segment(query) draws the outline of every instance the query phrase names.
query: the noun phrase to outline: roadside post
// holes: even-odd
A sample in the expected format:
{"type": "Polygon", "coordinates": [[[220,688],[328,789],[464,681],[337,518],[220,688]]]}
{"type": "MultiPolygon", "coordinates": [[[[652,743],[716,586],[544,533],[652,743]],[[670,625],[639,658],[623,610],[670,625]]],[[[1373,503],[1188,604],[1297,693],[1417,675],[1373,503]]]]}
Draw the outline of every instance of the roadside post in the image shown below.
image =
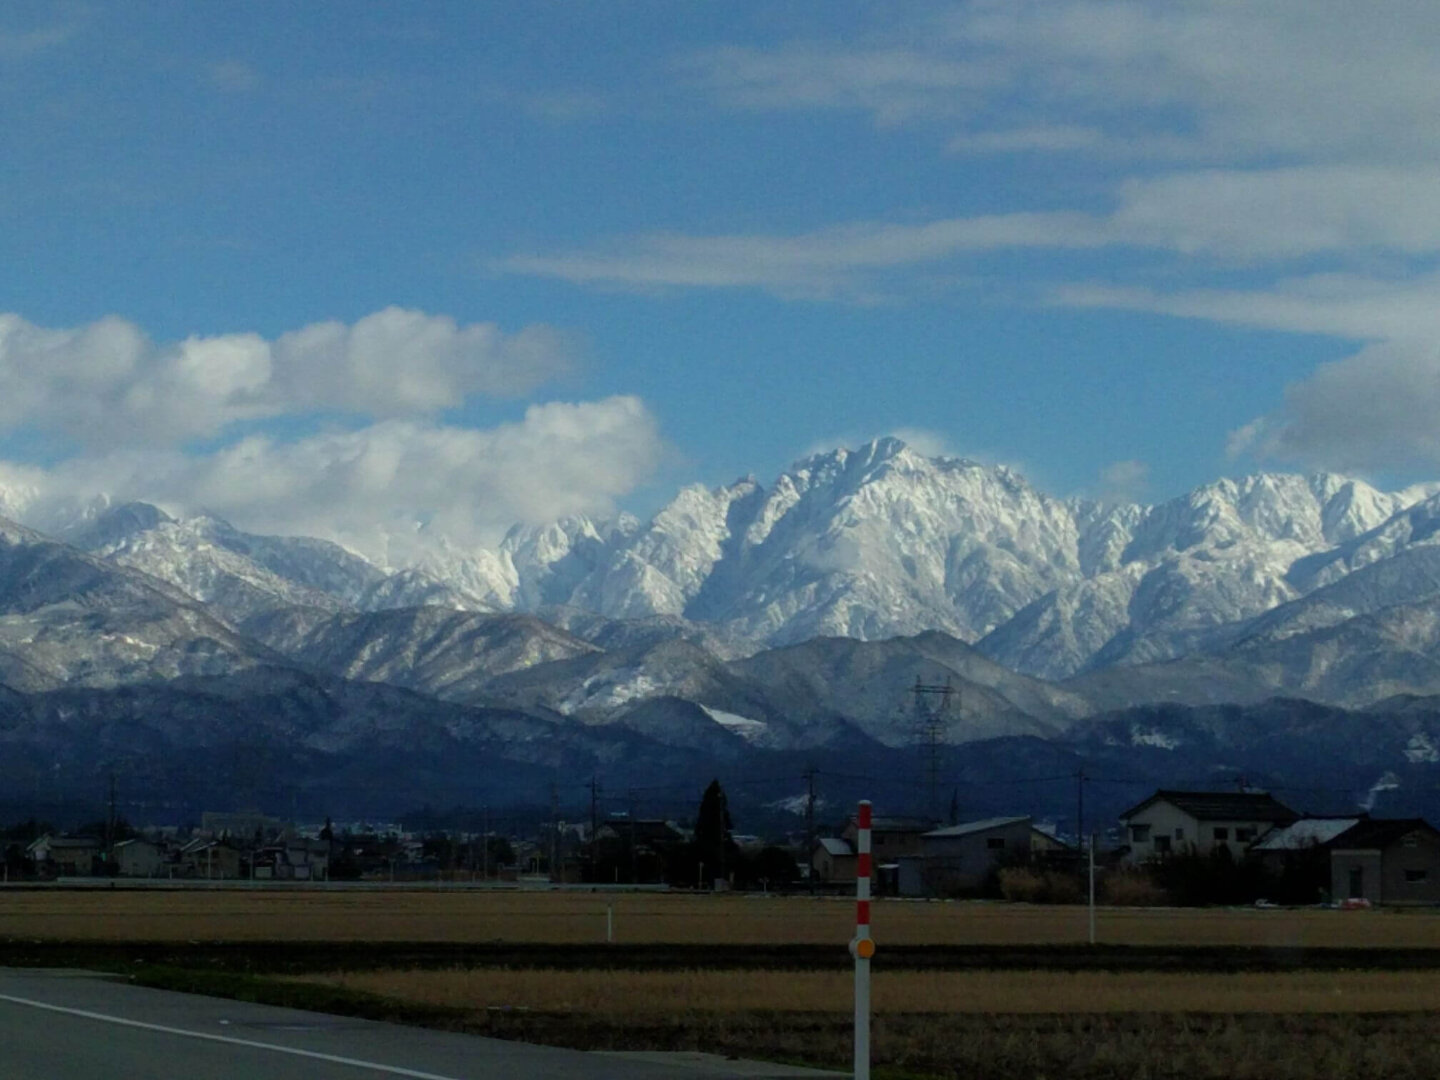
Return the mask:
{"type": "Polygon", "coordinates": [[[867,799],[858,804],[857,827],[856,913],[856,930],[849,947],[855,963],[854,1065],[853,1072],[854,1080],[870,1080],[870,962],[876,949],[870,933],[871,879],[871,841],[872,803],[867,799]]]}
{"type": "Polygon", "coordinates": [[[1089,858],[1089,880],[1088,897],[1089,919],[1089,944],[1093,946],[1096,942],[1096,876],[1095,853],[1096,834],[1092,832],[1089,838],[1088,850],[1089,858]]]}

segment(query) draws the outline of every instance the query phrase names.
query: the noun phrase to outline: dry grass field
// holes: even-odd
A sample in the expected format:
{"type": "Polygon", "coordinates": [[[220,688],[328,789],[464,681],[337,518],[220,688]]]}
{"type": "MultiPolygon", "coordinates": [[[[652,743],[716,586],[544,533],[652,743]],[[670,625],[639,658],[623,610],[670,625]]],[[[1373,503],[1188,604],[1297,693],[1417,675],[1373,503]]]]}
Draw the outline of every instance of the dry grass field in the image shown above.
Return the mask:
{"type": "MultiPolygon", "coordinates": [[[[91,941],[349,941],[594,943],[605,940],[607,907],[613,907],[617,944],[844,944],[852,934],[853,904],[848,900],[800,897],[514,891],[338,890],[10,890],[0,890],[0,938],[91,941]]],[[[1116,908],[1100,910],[1097,935],[1102,943],[1125,945],[1422,948],[1440,948],[1440,912],[1116,908]]],[[[1088,917],[1082,907],[880,901],[874,908],[873,932],[882,949],[887,945],[1031,945],[1084,943],[1088,917]]]]}
{"type": "MultiPolygon", "coordinates": [[[[1440,1042],[1433,1033],[1440,975],[1433,972],[1314,972],[1229,974],[974,971],[876,973],[873,1060],[877,1080],[926,1078],[1093,1080],[1427,1080],[1440,1074],[1440,1042]]],[[[487,970],[389,971],[310,977],[323,988],[378,995],[387,1000],[451,1010],[448,1023],[472,1032],[594,1049],[695,1049],[753,1057],[774,1057],[843,1069],[849,1060],[851,977],[840,972],[570,972],[487,970]]]]}
{"type": "MultiPolygon", "coordinates": [[[[1413,1012],[1440,1007],[1440,972],[1390,972],[1356,971],[1216,974],[1212,973],[997,971],[874,973],[872,1006],[876,1014],[1266,1013],[1271,1014],[1413,1012]]],[[[301,979],[423,1004],[474,1010],[521,1009],[620,1016],[767,1011],[842,1013],[853,1003],[853,976],[847,972],[707,971],[582,971],[466,969],[341,972],[301,979]]]]}
{"type": "MultiPolygon", "coordinates": [[[[413,889],[239,890],[0,890],[0,942],[66,963],[84,963],[118,943],[134,952],[164,942],[161,958],[125,969],[150,985],[230,995],[591,1049],[704,1050],[844,1067],[848,1056],[852,983],[847,968],[777,971],[763,947],[793,944],[844,947],[852,932],[853,902],[836,898],[413,889]],[[626,946],[676,946],[698,970],[616,970],[600,957],[625,956],[626,946]],[[366,943],[425,943],[432,962],[345,963],[345,958],[383,956],[366,943]],[[495,956],[490,943],[520,946],[514,966],[451,967],[465,945],[495,956]],[[234,962],[264,951],[310,957],[300,966],[237,969],[234,962]],[[533,966],[543,944],[580,961],[561,970],[533,966]],[[607,909],[613,909],[615,946],[604,946],[607,909]],[[754,970],[730,970],[745,955],[761,958],[754,970]]],[[[1086,941],[1088,915],[1082,907],[880,901],[873,910],[877,955],[874,991],[876,1080],[964,1077],[968,1080],[1296,1080],[1429,1079],[1440,1074],[1440,1042],[1431,1035],[1440,1007],[1440,969],[1404,960],[1440,948],[1440,912],[1102,908],[1098,924],[1101,943],[1155,948],[1187,965],[1184,970],[1046,970],[1058,947],[1086,941]],[[1031,969],[884,970],[887,947],[1036,946],[1031,969]],[[1288,955],[1291,968],[1206,970],[1206,959],[1238,946],[1263,956],[1288,955]],[[1358,962],[1416,970],[1351,970],[1345,955],[1319,963],[1317,953],[1352,948],[1358,962]]]]}

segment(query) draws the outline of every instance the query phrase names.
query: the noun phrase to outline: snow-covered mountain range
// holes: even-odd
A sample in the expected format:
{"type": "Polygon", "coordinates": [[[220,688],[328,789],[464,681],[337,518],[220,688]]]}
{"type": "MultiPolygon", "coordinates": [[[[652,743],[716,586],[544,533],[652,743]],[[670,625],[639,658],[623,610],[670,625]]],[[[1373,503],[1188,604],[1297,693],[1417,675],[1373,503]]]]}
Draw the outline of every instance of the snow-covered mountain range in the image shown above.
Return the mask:
{"type": "MultiPolygon", "coordinates": [[[[1385,492],[1344,476],[1269,474],[1217,482],[1153,507],[1050,497],[1007,468],[920,455],[894,438],[803,459],[767,487],[749,477],[722,489],[686,488],[649,521],[574,519],[512,530],[495,549],[463,551],[441,543],[417,566],[379,566],[324,539],[254,536],[212,516],[175,517],[145,503],[97,504],[48,536],[0,521],[0,683],[31,697],[87,690],[94,709],[120,708],[105,694],[144,684],[255,686],[276,672],[282,683],[322,688],[302,695],[312,741],[341,721],[347,748],[376,715],[368,703],[347,729],[333,703],[374,700],[356,686],[388,684],[451,709],[454,732],[481,732],[490,750],[518,731],[532,750],[539,730],[600,755],[640,744],[699,760],[845,746],[902,749],[917,738],[909,686],[951,680],[959,700],[943,731],[952,744],[998,738],[1064,739],[1085,718],[1131,707],[1260,703],[1279,694],[1352,709],[1440,689],[1440,488],[1385,492]]],[[[17,711],[53,721],[59,707],[52,696],[17,711]]],[[[24,498],[0,492],[0,505],[24,508],[24,498]]]]}
{"type": "Polygon", "coordinates": [[[71,521],[58,538],[109,562],[138,570],[177,587],[235,629],[271,612],[302,610],[291,621],[430,605],[471,613],[531,613],[585,640],[599,634],[652,641],[683,637],[728,660],[821,636],[874,640],[938,630],[971,644],[1005,668],[1049,680],[1212,653],[1258,634],[1288,637],[1440,594],[1418,552],[1440,542],[1440,496],[1427,487],[1385,493],[1350,477],[1270,474],[1216,482],[1154,507],[1045,496],[1010,469],[918,454],[897,439],[880,439],[855,451],[837,450],[800,461],[766,489],[751,477],[719,489],[686,488],[647,523],[625,516],[605,523],[579,518],[512,530],[496,549],[464,552],[442,545],[422,565],[381,568],[325,540],[252,536],[208,515],[178,520],[144,503],[104,507],[71,521]]]}

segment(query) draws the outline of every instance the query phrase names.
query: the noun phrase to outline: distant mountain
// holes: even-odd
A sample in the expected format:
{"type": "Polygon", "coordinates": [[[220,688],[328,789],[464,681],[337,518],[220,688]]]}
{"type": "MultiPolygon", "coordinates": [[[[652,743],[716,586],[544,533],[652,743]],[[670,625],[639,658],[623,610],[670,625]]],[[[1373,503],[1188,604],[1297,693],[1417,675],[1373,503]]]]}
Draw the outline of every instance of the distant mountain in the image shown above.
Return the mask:
{"type": "Polygon", "coordinates": [[[469,610],[491,610],[493,606],[416,568],[389,574],[336,544],[305,537],[273,537],[248,534],[213,516],[204,515],[179,521],[148,504],[130,503],[113,507],[72,527],[62,537],[79,548],[169,582],[211,608],[220,617],[237,624],[259,613],[290,607],[308,607],[334,611],[383,609],[432,603],[469,610]]]}
{"type": "Polygon", "coordinates": [[[215,806],[248,805],[309,814],[397,813],[427,803],[442,807],[541,800],[555,778],[586,775],[598,769],[633,782],[666,770],[699,785],[710,765],[702,756],[622,730],[596,735],[581,725],[559,723],[523,713],[450,704],[383,684],[353,682],[281,669],[256,669],[232,676],[181,679],[121,689],[70,688],[31,695],[0,692],[0,789],[58,803],[75,798],[93,799],[113,775],[122,786],[131,813],[162,821],[215,806]]]}
{"type": "Polygon", "coordinates": [[[646,523],[624,515],[609,524],[573,517],[541,527],[515,527],[494,550],[461,550],[439,538],[421,565],[383,569],[322,540],[250,536],[211,516],[178,521],[140,503],[116,507],[72,525],[66,536],[87,550],[173,583],[234,626],[263,613],[299,606],[340,613],[431,606],[478,612],[534,613],[605,649],[686,639],[727,660],[821,636],[876,640],[937,630],[967,642],[1006,668],[1047,679],[1208,653],[1237,639],[1251,620],[1436,539],[1440,500],[1422,488],[1390,494],[1336,475],[1263,475],[1217,482],[1157,506],[1113,505],[1041,495],[1012,470],[952,458],[925,458],[893,438],[818,455],[800,461],[766,488],[750,477],[721,489],[686,488],[646,523]]]}
{"type": "Polygon", "coordinates": [[[1065,686],[1100,710],[1161,701],[1203,704],[1258,702],[1281,693],[1356,708],[1399,694],[1440,694],[1440,546],[1423,544],[1362,567],[1302,597],[1250,619],[1215,629],[1189,655],[1158,664],[1112,665],[1069,680],[1065,686]]]}
{"type": "MultiPolygon", "coordinates": [[[[748,477],[722,489],[686,488],[653,517],[516,526],[492,549],[462,549],[439,538],[420,565],[380,566],[325,540],[251,535],[209,514],[179,519],[144,503],[80,505],[54,538],[0,519],[0,704],[17,717],[11,750],[38,769],[68,715],[70,738],[119,754],[127,737],[164,754],[183,751],[213,770],[235,740],[267,739],[277,774],[402,776],[365,755],[388,755],[427,785],[490,760],[511,761],[527,782],[553,769],[701,771],[706,761],[797,770],[820,759],[860,772],[881,760],[911,770],[920,727],[912,686],[951,684],[955,694],[940,726],[958,761],[991,763],[1001,744],[1038,769],[1081,756],[1148,759],[1172,733],[1132,746],[1115,715],[1184,715],[1186,745],[1206,747],[1190,764],[1261,761],[1266,746],[1253,725],[1270,721],[1303,734],[1297,715],[1313,720],[1316,747],[1386,724],[1428,740],[1426,701],[1440,694],[1440,496],[1432,488],[1386,493],[1345,477],[1270,475],[1220,481],[1153,507],[1044,496],[1011,469],[920,455],[893,438],[801,460],[767,487],[748,477]],[[140,703],[194,729],[185,736],[138,713],[140,703]],[[416,724],[412,747],[397,733],[416,724]]],[[[0,494],[0,505],[23,507],[28,496],[0,494]]],[[[1376,753],[1405,758],[1385,736],[1376,753]]]]}
{"type": "Polygon", "coordinates": [[[256,616],[242,625],[245,631],[295,663],[346,678],[389,683],[457,702],[483,699],[485,685],[497,676],[554,661],[600,652],[597,648],[533,617],[521,615],[489,615],[437,607],[418,607],[374,612],[326,614],[310,609],[289,609],[256,616]]]}
{"type": "Polygon", "coordinates": [[[50,539],[0,518],[0,682],[19,690],[42,690],[68,686],[109,687],[189,675],[225,674],[279,659],[271,652],[212,616],[204,606],[165,582],[50,539]]]}

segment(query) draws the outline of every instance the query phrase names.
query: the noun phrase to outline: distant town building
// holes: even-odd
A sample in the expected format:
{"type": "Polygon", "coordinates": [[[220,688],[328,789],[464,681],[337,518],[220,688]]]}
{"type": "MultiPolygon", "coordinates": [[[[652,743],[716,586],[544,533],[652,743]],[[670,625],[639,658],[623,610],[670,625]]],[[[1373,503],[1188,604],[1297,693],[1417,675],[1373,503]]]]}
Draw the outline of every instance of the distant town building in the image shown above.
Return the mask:
{"type": "Polygon", "coordinates": [[[1440,903],[1440,832],[1421,818],[1411,819],[1364,819],[1329,841],[1332,897],[1337,900],[1362,900],[1372,904],[1399,905],[1440,903]]]}
{"type": "Polygon", "coordinates": [[[1131,862],[1141,862],[1151,858],[1189,851],[1204,854],[1221,847],[1239,858],[1255,842],[1275,828],[1291,824],[1301,816],[1265,792],[1205,792],[1166,790],[1162,789],[1120,815],[1131,862]]]}
{"type": "Polygon", "coordinates": [[[1001,864],[1026,862],[1036,854],[1066,851],[1066,846],[1053,836],[1035,827],[1031,817],[1022,815],[985,819],[925,832],[920,837],[921,851],[918,856],[903,856],[898,859],[898,890],[902,896],[937,896],[978,891],[1001,864]]]}
{"type": "Polygon", "coordinates": [[[811,859],[812,872],[817,883],[832,885],[854,885],[857,874],[857,862],[856,853],[849,841],[838,837],[825,837],[818,840],[811,859]]]}
{"type": "Polygon", "coordinates": [[[165,849],[160,845],[141,838],[133,838],[116,843],[112,849],[112,857],[117,875],[124,877],[154,878],[167,876],[169,865],[165,849]]]}
{"type": "Polygon", "coordinates": [[[48,876],[74,876],[91,874],[96,860],[103,850],[103,842],[94,837],[69,837],[46,834],[33,841],[27,846],[26,853],[36,866],[38,871],[48,876]]]}

